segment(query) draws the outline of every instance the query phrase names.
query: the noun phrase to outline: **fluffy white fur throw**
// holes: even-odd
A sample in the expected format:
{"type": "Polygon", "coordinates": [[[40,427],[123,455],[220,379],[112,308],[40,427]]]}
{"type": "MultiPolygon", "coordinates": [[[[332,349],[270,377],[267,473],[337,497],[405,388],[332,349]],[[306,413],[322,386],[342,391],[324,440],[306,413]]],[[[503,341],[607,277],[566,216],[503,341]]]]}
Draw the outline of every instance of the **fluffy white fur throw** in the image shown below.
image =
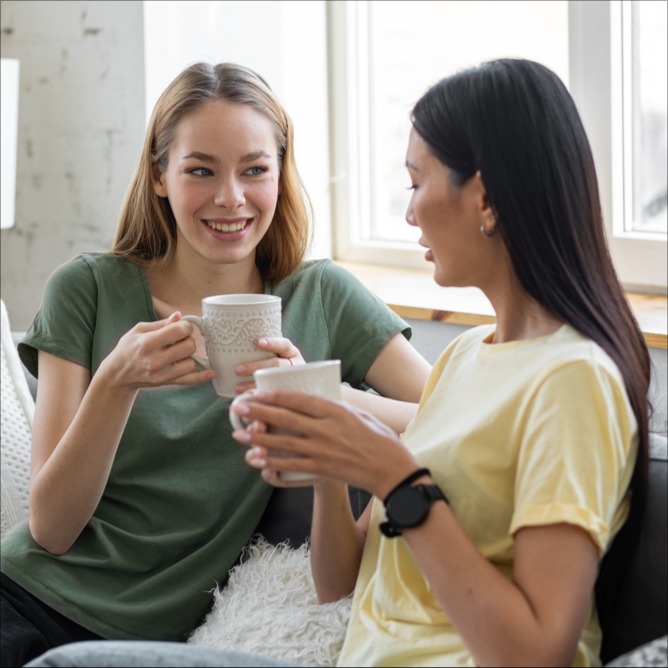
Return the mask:
{"type": "Polygon", "coordinates": [[[342,647],[350,611],[351,596],[333,603],[318,604],[310,568],[308,544],[295,549],[285,545],[272,546],[260,537],[249,546],[241,563],[232,570],[228,584],[223,590],[215,589],[213,607],[203,624],[188,638],[190,643],[225,649],[231,649],[275,658],[308,666],[334,666],[342,647]]]}

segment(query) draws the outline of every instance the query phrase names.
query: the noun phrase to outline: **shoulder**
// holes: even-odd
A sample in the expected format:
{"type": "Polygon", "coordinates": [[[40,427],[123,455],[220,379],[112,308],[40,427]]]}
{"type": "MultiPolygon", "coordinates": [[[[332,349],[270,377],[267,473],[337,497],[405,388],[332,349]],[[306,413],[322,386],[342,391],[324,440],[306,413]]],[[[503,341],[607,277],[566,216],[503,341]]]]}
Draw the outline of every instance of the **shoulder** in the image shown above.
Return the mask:
{"type": "Polygon", "coordinates": [[[480,325],[466,329],[452,340],[441,353],[433,367],[433,374],[440,375],[443,369],[451,359],[455,356],[465,355],[467,353],[475,354],[485,340],[492,336],[495,330],[495,325],[480,325]]]}
{"type": "Polygon", "coordinates": [[[297,269],[288,277],[275,286],[280,289],[282,287],[286,288],[298,284],[305,282],[313,283],[322,281],[325,276],[325,280],[338,274],[337,269],[340,269],[329,259],[324,259],[304,260],[297,269]]]}
{"type": "Polygon", "coordinates": [[[295,272],[272,288],[275,293],[285,298],[297,292],[307,290],[311,291],[311,295],[320,293],[326,300],[330,296],[340,298],[344,296],[352,296],[359,295],[379,300],[369,289],[350,272],[329,259],[314,259],[303,262],[295,272]]]}
{"type": "Polygon", "coordinates": [[[101,301],[106,302],[113,299],[115,304],[122,303],[132,291],[134,285],[143,286],[141,268],[125,259],[105,253],[81,253],[58,267],[54,270],[47,281],[39,314],[49,317],[49,313],[71,314],[76,312],[77,316],[86,313],[92,323],[101,301]]]}
{"type": "Polygon", "coordinates": [[[594,341],[578,332],[569,325],[563,325],[550,339],[550,344],[546,351],[544,367],[544,377],[567,374],[573,376],[588,377],[598,384],[603,380],[621,386],[625,386],[620,370],[607,353],[594,341]]]}
{"type": "Polygon", "coordinates": [[[132,273],[136,274],[139,269],[138,266],[127,260],[107,253],[86,252],[78,255],[62,264],[53,271],[49,279],[50,282],[74,282],[95,280],[99,277],[107,275],[116,275],[132,273]]]}

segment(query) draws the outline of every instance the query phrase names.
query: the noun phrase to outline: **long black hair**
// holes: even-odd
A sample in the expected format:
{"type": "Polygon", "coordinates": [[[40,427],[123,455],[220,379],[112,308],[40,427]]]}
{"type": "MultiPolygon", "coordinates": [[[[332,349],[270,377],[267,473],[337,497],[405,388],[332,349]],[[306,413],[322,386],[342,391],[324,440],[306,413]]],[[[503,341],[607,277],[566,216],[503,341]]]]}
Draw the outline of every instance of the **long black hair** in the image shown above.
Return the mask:
{"type": "MultiPolygon", "coordinates": [[[[647,482],[650,361],[647,346],[616,275],[608,249],[602,217],[596,173],[591,149],[574,101],[558,76],[542,64],[522,59],[498,59],[445,78],[429,89],[413,108],[412,125],[439,160],[451,170],[455,184],[463,184],[479,170],[491,206],[522,288],[549,312],[598,344],[615,362],[621,373],[638,426],[638,453],[630,485],[631,505],[629,516],[613,547],[616,553],[629,558],[637,534],[647,482]]],[[[598,607],[601,615],[614,608],[616,601],[610,600],[598,607]]],[[[603,568],[609,563],[624,564],[626,558],[604,559],[603,568]]],[[[596,594],[606,594],[613,590],[609,586],[596,594]]]]}

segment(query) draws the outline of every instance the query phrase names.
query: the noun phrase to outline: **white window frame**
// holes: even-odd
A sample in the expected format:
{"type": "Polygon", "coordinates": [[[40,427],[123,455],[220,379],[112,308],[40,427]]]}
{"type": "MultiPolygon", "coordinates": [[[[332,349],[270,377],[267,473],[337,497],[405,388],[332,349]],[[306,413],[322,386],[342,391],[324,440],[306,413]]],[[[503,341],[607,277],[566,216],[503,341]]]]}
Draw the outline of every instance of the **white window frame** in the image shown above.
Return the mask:
{"type": "MultiPolygon", "coordinates": [[[[603,214],[608,234],[609,247],[620,279],[628,291],[667,293],[667,244],[665,235],[624,231],[624,214],[631,209],[624,201],[624,143],[614,138],[621,137],[624,119],[621,98],[622,64],[620,53],[622,3],[618,1],[570,0],[569,5],[569,87],[581,114],[592,148],[597,169],[603,214]]],[[[425,269],[423,253],[415,244],[371,241],[368,234],[370,210],[368,172],[364,167],[369,165],[368,142],[364,141],[364,121],[368,122],[368,110],[358,103],[367,89],[368,60],[357,33],[364,30],[365,2],[339,0],[328,3],[330,90],[332,128],[331,157],[331,191],[334,257],[339,260],[425,269]]]]}

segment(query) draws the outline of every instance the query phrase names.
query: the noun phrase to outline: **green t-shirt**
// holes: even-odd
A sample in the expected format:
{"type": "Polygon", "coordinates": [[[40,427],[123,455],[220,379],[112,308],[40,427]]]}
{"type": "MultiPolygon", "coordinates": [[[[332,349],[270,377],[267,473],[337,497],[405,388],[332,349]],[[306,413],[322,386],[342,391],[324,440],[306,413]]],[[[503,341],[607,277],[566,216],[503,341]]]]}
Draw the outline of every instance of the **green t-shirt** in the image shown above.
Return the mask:
{"type": "MultiPolygon", "coordinates": [[[[209,383],[191,387],[169,387],[139,391],[124,431],[103,496],[91,520],[68,552],[56,557],[34,543],[25,524],[17,528],[2,542],[2,571],[27,590],[73,620],[104,637],[185,640],[207,611],[215,586],[223,581],[256,528],[272,490],[244,461],[245,448],[232,439],[228,418],[229,400],[219,398],[209,383]]],[[[122,335],[140,321],[156,321],[144,270],[127,260],[104,254],[83,254],[56,270],[47,283],[41,308],[19,347],[20,358],[36,376],[38,349],[86,366],[94,374],[122,335]]],[[[384,345],[399,331],[410,337],[409,327],[349,273],[327,260],[309,261],[281,284],[266,284],[265,292],[282,296],[282,333],[293,341],[306,360],[341,359],[343,380],[357,388],[384,345]]]]}

